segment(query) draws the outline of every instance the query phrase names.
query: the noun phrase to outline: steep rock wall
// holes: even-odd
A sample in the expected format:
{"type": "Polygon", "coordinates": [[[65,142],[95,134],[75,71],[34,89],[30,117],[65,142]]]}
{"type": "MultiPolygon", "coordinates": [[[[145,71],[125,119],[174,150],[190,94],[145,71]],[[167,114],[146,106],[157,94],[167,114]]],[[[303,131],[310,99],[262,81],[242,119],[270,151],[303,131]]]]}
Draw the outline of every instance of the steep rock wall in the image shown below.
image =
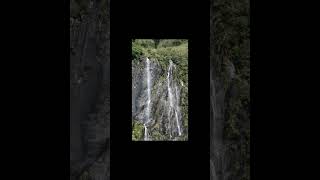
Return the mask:
{"type": "Polygon", "coordinates": [[[150,119],[147,115],[148,107],[148,90],[147,73],[146,69],[147,65],[147,61],[145,57],[142,57],[141,59],[133,61],[132,72],[132,116],[133,120],[141,124],[147,123],[148,136],[153,140],[186,140],[188,133],[187,122],[184,118],[187,116],[186,112],[182,111],[180,106],[181,100],[180,95],[186,96],[187,88],[183,85],[182,81],[177,78],[177,71],[179,71],[174,63],[171,61],[166,69],[163,68],[156,59],[150,59],[150,72],[151,96],[150,119]]]}
{"type": "MultiPolygon", "coordinates": [[[[109,142],[110,134],[109,132],[110,116],[109,112],[110,108],[109,96],[110,88],[109,73],[110,75],[109,40],[109,1],[89,1],[86,5],[86,14],[81,14],[78,16],[70,18],[70,172],[70,179],[100,179],[104,180],[109,179],[109,153],[110,149],[109,142]]],[[[71,9],[73,5],[76,1],[71,2],[71,9]]]]}

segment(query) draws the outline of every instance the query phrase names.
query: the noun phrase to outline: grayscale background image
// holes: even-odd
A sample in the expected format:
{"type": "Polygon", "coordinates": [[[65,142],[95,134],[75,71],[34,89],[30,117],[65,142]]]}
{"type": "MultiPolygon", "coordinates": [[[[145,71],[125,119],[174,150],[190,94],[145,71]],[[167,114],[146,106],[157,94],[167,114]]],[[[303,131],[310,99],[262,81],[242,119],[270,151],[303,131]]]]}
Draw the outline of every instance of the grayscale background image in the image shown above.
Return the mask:
{"type": "Polygon", "coordinates": [[[70,180],[110,180],[110,83],[110,45],[109,0],[98,1],[78,0],[71,0],[70,3],[70,94],[70,180]]]}

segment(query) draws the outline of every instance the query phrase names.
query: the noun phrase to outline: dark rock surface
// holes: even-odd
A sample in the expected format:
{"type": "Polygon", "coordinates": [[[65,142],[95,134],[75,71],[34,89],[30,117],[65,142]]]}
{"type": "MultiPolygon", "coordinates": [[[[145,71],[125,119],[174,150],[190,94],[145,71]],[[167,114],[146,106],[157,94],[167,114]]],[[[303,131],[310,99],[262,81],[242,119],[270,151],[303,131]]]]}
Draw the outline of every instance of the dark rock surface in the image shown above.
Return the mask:
{"type": "Polygon", "coordinates": [[[249,0],[230,1],[224,0],[211,0],[210,7],[210,180],[232,180],[241,179],[245,180],[250,179],[250,67],[249,20],[249,0]]]}
{"type": "Polygon", "coordinates": [[[110,114],[109,112],[110,108],[109,95],[110,90],[109,79],[110,70],[109,66],[110,62],[109,53],[109,16],[105,16],[101,18],[102,11],[108,11],[109,3],[106,3],[107,7],[101,8],[99,3],[92,1],[88,6],[88,14],[85,14],[80,17],[70,17],[70,46],[71,50],[70,55],[70,172],[70,179],[100,179],[105,180],[109,179],[109,159],[110,149],[109,144],[110,132],[110,114]]]}

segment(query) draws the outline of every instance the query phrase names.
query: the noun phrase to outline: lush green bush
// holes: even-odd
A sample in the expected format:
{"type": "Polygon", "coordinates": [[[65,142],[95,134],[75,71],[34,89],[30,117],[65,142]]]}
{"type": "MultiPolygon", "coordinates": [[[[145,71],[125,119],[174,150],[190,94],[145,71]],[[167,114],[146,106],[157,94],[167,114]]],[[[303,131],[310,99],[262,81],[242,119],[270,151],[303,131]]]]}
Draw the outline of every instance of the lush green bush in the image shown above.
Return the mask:
{"type": "Polygon", "coordinates": [[[137,59],[143,55],[143,47],[136,43],[133,43],[132,46],[132,57],[133,59],[137,59]]]}
{"type": "Polygon", "coordinates": [[[143,140],[144,133],[144,129],[143,124],[142,125],[139,121],[133,120],[132,123],[132,140],[135,141],[143,140]]]}
{"type": "Polygon", "coordinates": [[[150,43],[153,42],[154,44],[154,40],[142,40],[138,39],[132,42],[132,54],[133,60],[137,60],[141,58],[142,57],[147,57],[158,62],[160,65],[162,69],[166,70],[169,66],[170,60],[176,65],[178,69],[177,73],[177,78],[182,81],[185,85],[188,85],[188,44],[187,40],[160,40],[160,44],[159,44],[158,48],[156,48],[150,43]],[[165,47],[160,45],[163,42],[171,42],[171,46],[165,47]],[[178,46],[173,46],[173,42],[177,42],[178,46]]]}

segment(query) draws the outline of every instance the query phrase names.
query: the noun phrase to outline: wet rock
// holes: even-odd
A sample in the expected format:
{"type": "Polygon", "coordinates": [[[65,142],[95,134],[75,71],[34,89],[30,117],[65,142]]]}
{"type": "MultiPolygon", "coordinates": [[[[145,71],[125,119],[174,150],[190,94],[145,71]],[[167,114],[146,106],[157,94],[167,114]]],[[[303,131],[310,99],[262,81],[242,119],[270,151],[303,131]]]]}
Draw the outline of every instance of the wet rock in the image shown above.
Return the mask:
{"type": "Polygon", "coordinates": [[[187,115],[182,113],[180,106],[181,101],[180,97],[182,88],[180,81],[176,75],[178,70],[176,68],[175,64],[170,65],[167,69],[162,69],[157,60],[155,59],[150,60],[151,88],[151,100],[150,115],[149,120],[147,114],[148,90],[146,64],[146,59],[133,61],[132,72],[132,115],[133,119],[142,123],[148,122],[147,125],[148,129],[148,133],[153,140],[175,140],[178,136],[182,136],[187,140],[187,134],[186,127],[182,122],[182,117],[187,115]]]}

